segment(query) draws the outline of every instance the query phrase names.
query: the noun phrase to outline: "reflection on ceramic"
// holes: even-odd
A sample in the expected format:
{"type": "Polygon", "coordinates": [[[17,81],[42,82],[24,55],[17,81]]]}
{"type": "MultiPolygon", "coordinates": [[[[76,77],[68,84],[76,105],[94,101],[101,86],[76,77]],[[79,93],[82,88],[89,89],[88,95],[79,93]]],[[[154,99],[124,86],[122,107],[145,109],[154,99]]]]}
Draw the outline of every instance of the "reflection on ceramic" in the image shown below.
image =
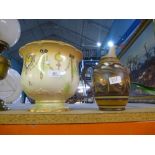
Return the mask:
{"type": "Polygon", "coordinates": [[[4,103],[11,103],[17,100],[20,96],[22,92],[22,90],[20,82],[21,78],[19,73],[15,70],[13,69],[9,69],[8,73],[5,79],[0,81],[0,99],[2,99],[6,102],[4,103]]]}
{"type": "Polygon", "coordinates": [[[34,106],[30,111],[56,111],[60,111],[65,109],[64,104],[65,101],[74,94],[77,88],[79,81],[79,76],[78,65],[82,58],[82,54],[79,50],[72,46],[63,42],[50,40],[43,40],[41,41],[36,41],[28,44],[24,46],[20,49],[20,54],[22,58],[23,56],[24,61],[23,66],[21,84],[22,82],[23,89],[27,95],[31,98],[35,100],[36,104],[34,106]]]}
{"type": "Polygon", "coordinates": [[[105,56],[101,58],[98,65],[95,67],[93,77],[94,88],[95,96],[96,103],[98,104],[100,110],[124,110],[127,103],[128,103],[130,80],[129,73],[127,69],[120,63],[115,54],[115,48],[113,47],[112,46],[108,54],[108,55],[105,56]]]}

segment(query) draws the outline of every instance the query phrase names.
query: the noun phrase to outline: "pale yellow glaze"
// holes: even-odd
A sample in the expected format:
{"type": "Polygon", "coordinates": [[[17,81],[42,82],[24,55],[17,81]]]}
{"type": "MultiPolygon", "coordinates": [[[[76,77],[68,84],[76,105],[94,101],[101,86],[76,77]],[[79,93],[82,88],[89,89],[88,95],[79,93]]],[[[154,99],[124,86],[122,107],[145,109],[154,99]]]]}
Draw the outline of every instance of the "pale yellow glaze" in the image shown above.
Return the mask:
{"type": "Polygon", "coordinates": [[[77,88],[79,81],[79,76],[78,65],[82,58],[82,54],[79,50],[72,46],[63,42],[50,40],[44,40],[40,41],[36,41],[28,44],[19,49],[21,57],[24,59],[21,83],[22,83],[23,89],[27,95],[36,101],[34,108],[30,111],[39,112],[50,111],[54,111],[65,110],[64,103],[66,100],[74,94],[77,88]]]}

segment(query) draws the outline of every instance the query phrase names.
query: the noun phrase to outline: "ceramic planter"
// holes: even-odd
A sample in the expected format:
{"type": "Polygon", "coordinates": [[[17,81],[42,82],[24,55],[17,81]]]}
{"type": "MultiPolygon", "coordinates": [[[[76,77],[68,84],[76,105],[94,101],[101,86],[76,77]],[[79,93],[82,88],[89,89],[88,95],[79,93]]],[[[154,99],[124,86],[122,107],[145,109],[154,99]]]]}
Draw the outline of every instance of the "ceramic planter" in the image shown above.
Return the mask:
{"type": "Polygon", "coordinates": [[[31,111],[40,112],[61,111],[65,110],[64,102],[75,93],[76,90],[79,83],[79,76],[78,65],[82,58],[82,54],[79,50],[72,46],[66,43],[58,41],[48,40],[44,40],[40,41],[37,41],[27,44],[20,49],[20,56],[24,59],[22,72],[21,79],[22,86],[25,93],[30,97],[35,100],[35,104],[31,111]]]}

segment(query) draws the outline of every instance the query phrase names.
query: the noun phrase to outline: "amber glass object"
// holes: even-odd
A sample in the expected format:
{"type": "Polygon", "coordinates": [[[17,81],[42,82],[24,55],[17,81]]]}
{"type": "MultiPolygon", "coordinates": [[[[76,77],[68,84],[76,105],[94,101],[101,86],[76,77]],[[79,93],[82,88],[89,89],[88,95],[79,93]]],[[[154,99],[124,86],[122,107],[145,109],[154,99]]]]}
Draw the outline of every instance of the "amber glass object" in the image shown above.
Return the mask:
{"type": "Polygon", "coordinates": [[[10,66],[10,64],[9,60],[4,57],[0,55],[0,80],[2,80],[6,77],[8,70],[10,66]]]}
{"type": "Polygon", "coordinates": [[[129,72],[127,68],[122,65],[117,57],[116,58],[115,51],[115,47],[111,47],[107,55],[102,57],[101,58],[98,65],[95,67],[93,77],[94,93],[96,102],[98,105],[100,110],[124,110],[127,103],[128,103],[129,89],[130,83],[129,72]]]}

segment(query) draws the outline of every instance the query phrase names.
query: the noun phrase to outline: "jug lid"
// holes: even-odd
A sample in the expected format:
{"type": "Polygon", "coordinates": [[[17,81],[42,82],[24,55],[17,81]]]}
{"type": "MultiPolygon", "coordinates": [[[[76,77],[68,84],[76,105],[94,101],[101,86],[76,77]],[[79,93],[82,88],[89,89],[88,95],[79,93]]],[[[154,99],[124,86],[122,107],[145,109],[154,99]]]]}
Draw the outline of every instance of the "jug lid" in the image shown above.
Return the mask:
{"type": "Polygon", "coordinates": [[[111,47],[110,46],[108,53],[103,57],[112,57],[117,58],[116,53],[116,46],[115,45],[111,47]]]}
{"type": "Polygon", "coordinates": [[[116,55],[116,46],[115,45],[111,47],[110,46],[108,53],[105,55],[101,57],[100,61],[105,61],[106,58],[106,61],[111,61],[109,60],[114,61],[119,61],[119,60],[116,55]]]}

